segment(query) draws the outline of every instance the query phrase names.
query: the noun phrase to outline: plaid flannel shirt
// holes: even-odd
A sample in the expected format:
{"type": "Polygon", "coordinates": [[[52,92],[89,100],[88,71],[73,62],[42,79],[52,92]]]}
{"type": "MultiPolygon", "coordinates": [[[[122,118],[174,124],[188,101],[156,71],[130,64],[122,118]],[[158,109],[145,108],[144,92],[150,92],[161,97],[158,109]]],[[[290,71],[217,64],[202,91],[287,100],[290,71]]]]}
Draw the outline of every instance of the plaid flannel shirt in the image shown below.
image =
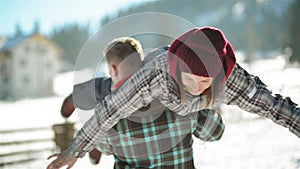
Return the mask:
{"type": "Polygon", "coordinates": [[[224,103],[230,105],[236,105],[240,108],[251,113],[257,114],[260,116],[265,117],[270,119],[274,122],[287,128],[293,133],[300,138],[300,107],[296,104],[288,97],[284,97],[279,94],[273,94],[261,80],[256,76],[251,75],[238,64],[237,63],[227,81],[225,89],[225,98],[224,103]]]}
{"type": "Polygon", "coordinates": [[[213,110],[202,110],[197,113],[192,113],[186,116],[180,116],[167,109],[158,114],[154,113],[154,114],[142,117],[130,117],[127,119],[120,120],[113,128],[109,130],[106,139],[99,143],[97,147],[102,152],[108,154],[113,154],[115,158],[115,163],[114,168],[118,169],[139,168],[183,168],[181,169],[190,168],[188,169],[194,168],[192,145],[193,141],[192,134],[204,141],[214,141],[220,139],[224,130],[224,125],[221,116],[213,110]]]}
{"type": "MultiPolygon", "coordinates": [[[[195,112],[205,108],[206,98],[204,94],[199,97],[195,97],[186,104],[182,103],[179,96],[180,96],[177,86],[170,75],[166,56],[167,52],[167,48],[160,48],[150,54],[152,56],[143,67],[122,85],[117,93],[107,96],[103,101],[99,103],[95,109],[95,114],[84,126],[78,133],[76,138],[69,147],[69,151],[76,157],[83,157],[85,153],[93,149],[99,141],[106,136],[108,130],[112,128],[120,119],[127,117],[140,108],[150,103],[156,97],[164,106],[180,115],[185,115],[191,112],[195,112]]],[[[271,119],[275,122],[288,128],[300,138],[300,108],[288,98],[282,98],[280,95],[274,96],[272,94],[260,80],[247,73],[244,69],[237,64],[227,81],[225,89],[225,103],[239,106],[240,108],[263,116],[271,119]]]]}

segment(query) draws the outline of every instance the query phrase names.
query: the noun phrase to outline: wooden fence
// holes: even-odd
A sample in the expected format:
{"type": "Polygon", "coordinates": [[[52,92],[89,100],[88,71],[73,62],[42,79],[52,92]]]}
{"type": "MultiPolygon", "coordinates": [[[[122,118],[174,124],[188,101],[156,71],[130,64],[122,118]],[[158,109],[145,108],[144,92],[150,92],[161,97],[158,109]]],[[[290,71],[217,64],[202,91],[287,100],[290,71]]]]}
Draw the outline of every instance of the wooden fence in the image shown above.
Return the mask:
{"type": "MultiPolygon", "coordinates": [[[[18,164],[24,163],[45,158],[45,153],[50,154],[56,149],[58,152],[60,148],[56,143],[66,141],[68,145],[69,140],[61,135],[66,135],[68,136],[74,134],[74,130],[68,131],[61,127],[64,124],[58,124],[53,126],[41,127],[30,128],[18,129],[0,130],[0,168],[7,166],[12,166],[18,164]]],[[[70,122],[66,125],[70,128],[70,122]]]]}

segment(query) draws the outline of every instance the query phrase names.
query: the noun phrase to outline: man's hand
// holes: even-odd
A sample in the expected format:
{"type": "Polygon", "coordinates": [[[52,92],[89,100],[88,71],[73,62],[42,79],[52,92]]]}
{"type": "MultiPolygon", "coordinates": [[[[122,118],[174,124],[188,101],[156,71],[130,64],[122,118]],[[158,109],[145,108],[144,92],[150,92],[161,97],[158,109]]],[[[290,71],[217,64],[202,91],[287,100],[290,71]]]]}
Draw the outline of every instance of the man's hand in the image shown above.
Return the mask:
{"type": "Polygon", "coordinates": [[[63,103],[61,107],[61,115],[66,118],[67,118],[74,112],[75,108],[75,107],[72,100],[72,94],[70,95],[64,99],[63,103]]]}
{"type": "Polygon", "coordinates": [[[47,158],[48,160],[53,157],[56,157],[56,159],[50,163],[47,167],[47,169],[59,169],[64,166],[68,166],[67,169],[71,169],[77,160],[77,158],[70,154],[68,150],[66,150],[64,151],[59,154],[54,154],[50,156],[47,158]]]}

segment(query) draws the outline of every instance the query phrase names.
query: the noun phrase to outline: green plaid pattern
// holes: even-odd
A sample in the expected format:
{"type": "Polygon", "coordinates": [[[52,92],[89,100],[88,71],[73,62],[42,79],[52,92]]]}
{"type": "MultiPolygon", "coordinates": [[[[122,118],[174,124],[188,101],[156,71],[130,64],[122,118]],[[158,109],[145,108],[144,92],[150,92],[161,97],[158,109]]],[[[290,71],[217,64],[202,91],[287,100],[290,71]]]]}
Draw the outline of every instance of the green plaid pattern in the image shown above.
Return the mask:
{"type": "Polygon", "coordinates": [[[158,116],[154,115],[145,117],[140,117],[138,122],[136,118],[133,120],[127,119],[123,119],[108,132],[107,139],[98,145],[99,150],[107,154],[113,154],[115,158],[115,168],[179,168],[194,168],[192,146],[193,142],[192,138],[192,134],[205,141],[214,141],[220,139],[224,131],[224,125],[221,116],[217,113],[211,110],[203,110],[196,113],[192,113],[187,116],[181,116],[167,109],[158,116]]]}

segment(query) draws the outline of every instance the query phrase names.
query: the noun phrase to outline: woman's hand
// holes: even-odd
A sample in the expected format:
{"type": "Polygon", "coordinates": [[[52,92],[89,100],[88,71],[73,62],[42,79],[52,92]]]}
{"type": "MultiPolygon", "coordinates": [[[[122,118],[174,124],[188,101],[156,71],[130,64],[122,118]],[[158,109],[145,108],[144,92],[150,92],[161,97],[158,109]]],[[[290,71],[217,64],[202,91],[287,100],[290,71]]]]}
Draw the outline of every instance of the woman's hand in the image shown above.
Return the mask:
{"type": "Polygon", "coordinates": [[[59,169],[64,166],[68,166],[67,169],[71,169],[77,160],[77,158],[72,155],[68,150],[66,150],[58,154],[54,154],[50,156],[47,158],[48,160],[53,157],[56,157],[56,159],[50,163],[47,167],[47,169],[59,169]]]}

